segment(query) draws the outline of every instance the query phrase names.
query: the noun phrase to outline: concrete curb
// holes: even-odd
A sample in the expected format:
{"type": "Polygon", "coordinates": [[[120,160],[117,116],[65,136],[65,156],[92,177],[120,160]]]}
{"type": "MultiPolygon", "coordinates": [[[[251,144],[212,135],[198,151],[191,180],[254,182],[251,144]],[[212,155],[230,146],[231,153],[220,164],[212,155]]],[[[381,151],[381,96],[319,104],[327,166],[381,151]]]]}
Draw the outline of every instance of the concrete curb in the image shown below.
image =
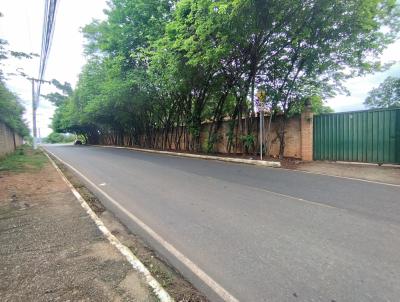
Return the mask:
{"type": "Polygon", "coordinates": [[[153,292],[161,302],[172,302],[174,301],[161,285],[151,274],[141,261],[133,254],[129,248],[121,243],[108,229],[100,219],[94,212],[90,207],[85,200],[81,195],[73,186],[56,164],[53,160],[48,154],[48,153],[58,159],[58,157],[53,154],[49,151],[42,148],[43,152],[48,158],[51,163],[71,190],[74,195],[103,234],[111,244],[117,248],[119,252],[123,255],[136,271],[140,273],[144,278],[147,284],[149,285],[153,292]]]}
{"type": "MultiPolygon", "coordinates": [[[[128,149],[141,152],[154,153],[169,155],[174,156],[179,156],[193,158],[209,160],[215,160],[229,162],[238,163],[242,163],[252,165],[268,167],[280,168],[284,170],[300,173],[328,176],[338,178],[358,181],[377,184],[398,187],[400,187],[400,185],[375,181],[352,177],[341,176],[327,173],[319,172],[315,172],[303,170],[286,168],[282,168],[280,162],[253,160],[240,159],[232,158],[227,158],[215,156],[200,155],[194,154],[182,153],[166,151],[161,151],[149,149],[145,149],[130,147],[113,146],[97,145],[91,145],[97,147],[109,148],[122,149],[128,149]]],[[[349,164],[346,162],[341,162],[344,164],[349,164]]],[[[385,165],[385,167],[389,167],[389,165],[385,165]]],[[[371,164],[375,166],[377,164],[371,164]]],[[[337,161],[333,163],[338,163],[337,161]]]]}
{"type": "MultiPolygon", "coordinates": [[[[63,164],[74,172],[86,182],[92,186],[134,222],[144,231],[179,261],[196,276],[217,295],[224,301],[229,302],[240,302],[238,300],[208,275],[204,271],[188,258],[175,248],[175,247],[165,240],[152,229],[132,213],[122,206],[113,198],[105,192],[84,175],[71,165],[67,163],[51,152],[52,151],[44,150],[52,155],[63,164]]],[[[161,302],[169,300],[160,300],[161,302]]],[[[64,178],[63,174],[60,175],[64,178]]]]}
{"type": "Polygon", "coordinates": [[[281,162],[267,161],[256,160],[244,159],[234,158],[214,156],[204,155],[185,153],[166,151],[162,151],[149,149],[145,149],[130,147],[113,146],[97,145],[92,145],[96,147],[110,148],[121,149],[125,149],[137,151],[142,152],[162,154],[167,155],[184,157],[201,159],[208,160],[214,160],[226,162],[239,163],[260,166],[269,167],[273,167],[277,168],[281,167],[281,162]]]}

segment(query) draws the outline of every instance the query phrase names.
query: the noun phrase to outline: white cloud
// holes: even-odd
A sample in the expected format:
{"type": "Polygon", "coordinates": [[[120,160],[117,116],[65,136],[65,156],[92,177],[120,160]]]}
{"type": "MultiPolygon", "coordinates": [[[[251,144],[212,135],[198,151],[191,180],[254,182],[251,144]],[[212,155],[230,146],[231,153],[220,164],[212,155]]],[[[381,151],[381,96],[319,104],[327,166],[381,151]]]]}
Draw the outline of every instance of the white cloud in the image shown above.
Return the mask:
{"type": "MultiPolygon", "coordinates": [[[[67,81],[75,85],[80,71],[85,62],[83,54],[83,47],[84,39],[79,30],[93,19],[104,19],[103,11],[106,7],[106,0],[68,0],[59,2],[56,18],[56,23],[52,46],[47,65],[45,79],[51,80],[55,78],[61,82],[67,81]]],[[[20,0],[3,0],[0,10],[4,17],[0,18],[0,36],[9,42],[9,49],[40,54],[42,26],[44,7],[44,1],[20,0]]],[[[24,78],[10,77],[7,83],[10,89],[19,95],[27,109],[26,118],[31,124],[31,83],[24,78]]],[[[52,131],[49,127],[54,110],[53,106],[42,97],[38,111],[37,125],[41,130],[42,136],[46,136],[52,131]]],[[[22,60],[10,59],[5,62],[4,72],[14,72],[18,68],[23,68],[24,72],[31,76],[37,77],[39,68],[39,60],[22,60]]],[[[46,94],[55,90],[50,85],[42,85],[41,93],[46,94]]]]}
{"type": "Polygon", "coordinates": [[[400,39],[387,48],[384,52],[381,58],[383,63],[396,62],[390,69],[384,72],[377,73],[351,79],[346,82],[346,86],[349,90],[351,94],[350,96],[343,95],[339,95],[331,99],[327,100],[327,104],[337,112],[345,111],[366,109],[363,103],[368,94],[369,91],[378,86],[389,76],[400,76],[400,39]]]}

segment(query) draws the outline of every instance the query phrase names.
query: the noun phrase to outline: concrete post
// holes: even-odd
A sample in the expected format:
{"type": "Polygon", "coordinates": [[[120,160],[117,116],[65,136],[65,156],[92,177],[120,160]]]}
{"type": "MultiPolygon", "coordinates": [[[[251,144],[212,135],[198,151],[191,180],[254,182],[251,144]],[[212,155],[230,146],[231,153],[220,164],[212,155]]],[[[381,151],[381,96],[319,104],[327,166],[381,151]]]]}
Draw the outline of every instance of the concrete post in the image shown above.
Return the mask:
{"type": "Polygon", "coordinates": [[[313,114],[312,110],[311,105],[310,103],[307,103],[304,110],[301,115],[301,156],[303,161],[312,161],[313,159],[313,114]]]}

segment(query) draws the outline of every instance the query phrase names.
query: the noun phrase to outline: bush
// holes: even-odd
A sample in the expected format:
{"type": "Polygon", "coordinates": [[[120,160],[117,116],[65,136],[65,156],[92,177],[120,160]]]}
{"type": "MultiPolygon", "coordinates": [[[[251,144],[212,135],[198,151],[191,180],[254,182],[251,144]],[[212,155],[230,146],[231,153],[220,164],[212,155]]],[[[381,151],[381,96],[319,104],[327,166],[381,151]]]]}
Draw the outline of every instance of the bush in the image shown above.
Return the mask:
{"type": "Polygon", "coordinates": [[[48,137],[43,140],[45,143],[49,143],[53,144],[58,143],[70,143],[74,141],[75,140],[75,136],[74,135],[58,133],[52,132],[48,137]]]}
{"type": "Polygon", "coordinates": [[[245,153],[250,153],[250,149],[254,151],[255,140],[256,142],[255,136],[252,134],[247,134],[249,135],[244,135],[240,137],[242,142],[245,149],[245,153]]]}

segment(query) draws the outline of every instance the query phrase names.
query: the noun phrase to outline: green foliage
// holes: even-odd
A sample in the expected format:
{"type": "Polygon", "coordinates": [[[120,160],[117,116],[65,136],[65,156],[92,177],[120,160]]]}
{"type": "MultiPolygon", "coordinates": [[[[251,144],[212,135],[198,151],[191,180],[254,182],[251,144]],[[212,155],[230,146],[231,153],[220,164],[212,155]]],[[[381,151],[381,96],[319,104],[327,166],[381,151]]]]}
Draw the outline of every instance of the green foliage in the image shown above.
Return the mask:
{"type": "Polygon", "coordinates": [[[53,78],[52,83],[60,92],[51,93],[43,96],[56,106],[61,106],[68,98],[72,96],[73,92],[73,90],[71,86],[67,81],[63,84],[58,81],[54,79],[53,78]]]}
{"type": "Polygon", "coordinates": [[[333,113],[334,111],[332,108],[324,104],[324,102],[321,97],[317,96],[312,96],[310,97],[304,98],[294,104],[291,109],[290,114],[291,115],[297,115],[302,113],[307,105],[311,106],[311,108],[312,112],[316,115],[329,113],[333,113]]]}
{"type": "Polygon", "coordinates": [[[369,92],[369,94],[364,103],[367,107],[372,108],[400,108],[400,78],[388,77],[384,82],[380,84],[378,88],[376,88],[369,92]]]}
{"type": "Polygon", "coordinates": [[[20,147],[13,153],[0,160],[0,172],[3,171],[24,172],[29,171],[36,171],[40,169],[48,161],[42,151],[38,150],[34,150],[29,146],[25,145],[20,147]]]}
{"type": "MultiPolygon", "coordinates": [[[[8,58],[10,56],[18,58],[32,58],[36,54],[28,54],[21,52],[11,51],[6,49],[7,41],[0,38],[0,122],[4,123],[11,129],[22,136],[22,137],[29,136],[29,131],[25,120],[23,119],[24,109],[17,96],[9,90],[6,86],[4,75],[1,66],[2,66],[1,61],[8,58]]],[[[1,12],[0,17],[2,17],[1,12]]]]}
{"type": "Polygon", "coordinates": [[[240,138],[243,143],[244,148],[245,146],[246,153],[248,153],[252,151],[250,150],[254,150],[255,146],[256,139],[254,135],[252,134],[247,134],[249,135],[244,135],[240,137],[240,138]]]}
{"type": "Polygon", "coordinates": [[[24,107],[20,103],[16,95],[11,92],[5,85],[1,80],[0,83],[0,121],[4,123],[11,129],[23,137],[29,135],[29,131],[27,127],[26,123],[23,118],[24,111],[24,107]]]}
{"type": "Polygon", "coordinates": [[[75,135],[71,135],[59,133],[52,132],[50,135],[43,140],[46,143],[54,144],[59,143],[70,143],[74,141],[75,139],[75,135]]]}
{"type": "MultiPolygon", "coordinates": [[[[253,91],[263,88],[266,92],[268,106],[286,117],[301,112],[306,98],[312,96],[312,106],[316,114],[331,111],[323,104],[322,99],[344,91],[343,81],[351,77],[382,69],[378,57],[388,44],[397,38],[399,26],[399,8],[395,0],[303,1],[297,0],[266,1],[232,0],[110,0],[106,21],[94,21],[83,29],[87,41],[85,51],[89,59],[81,74],[75,91],[71,94],[63,93],[64,98],[55,95],[57,109],[53,121],[53,131],[81,134],[91,143],[103,141],[114,144],[125,143],[124,137],[130,138],[130,143],[146,147],[167,148],[170,140],[185,136],[185,148],[199,151],[200,147],[200,134],[205,121],[211,122],[206,151],[212,151],[220,122],[227,117],[234,121],[233,125],[239,125],[253,113],[253,91]],[[173,129],[186,128],[180,135],[173,129]]],[[[256,143],[246,136],[249,131],[240,125],[237,131],[231,131],[228,140],[230,145],[238,141],[248,149],[256,143]],[[239,135],[247,139],[233,139],[239,135]]]]}
{"type": "Polygon", "coordinates": [[[205,147],[203,148],[205,153],[214,153],[215,151],[216,144],[217,144],[221,141],[222,137],[216,133],[212,133],[210,137],[205,141],[205,147]]]}

